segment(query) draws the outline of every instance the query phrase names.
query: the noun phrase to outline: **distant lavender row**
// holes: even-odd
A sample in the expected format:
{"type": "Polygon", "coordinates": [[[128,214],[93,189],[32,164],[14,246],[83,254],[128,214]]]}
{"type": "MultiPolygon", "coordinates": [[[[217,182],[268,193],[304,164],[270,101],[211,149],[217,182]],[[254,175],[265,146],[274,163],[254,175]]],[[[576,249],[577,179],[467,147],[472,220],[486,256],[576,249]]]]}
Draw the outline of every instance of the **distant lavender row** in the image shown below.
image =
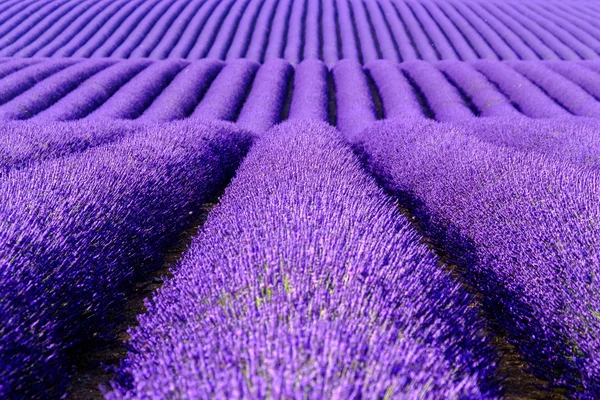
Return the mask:
{"type": "Polygon", "coordinates": [[[457,128],[463,133],[472,135],[483,141],[513,148],[522,151],[543,154],[550,157],[568,161],[571,163],[596,169],[600,168],[600,120],[595,118],[543,119],[494,117],[488,118],[450,123],[439,129],[453,129],[457,128]]]}
{"type": "Polygon", "coordinates": [[[488,59],[493,60],[598,59],[600,52],[600,30],[595,22],[600,16],[600,9],[591,7],[589,2],[492,2],[421,0],[311,0],[306,1],[244,0],[98,0],[10,0],[0,4],[0,56],[37,57],[76,57],[221,59],[228,60],[243,58],[261,62],[275,58],[283,58],[294,64],[307,59],[321,59],[331,66],[340,59],[351,59],[365,64],[380,58],[395,62],[419,59],[430,61],[488,59]]]}
{"type": "Polygon", "coordinates": [[[403,122],[386,121],[374,124],[362,133],[357,145],[365,159],[368,169],[380,178],[420,220],[420,225],[444,252],[464,270],[464,275],[479,291],[490,316],[507,332],[509,339],[525,357],[535,374],[553,384],[567,387],[576,398],[594,399],[600,391],[600,205],[600,176],[598,172],[598,144],[587,150],[585,141],[598,143],[595,120],[590,129],[572,130],[561,125],[555,134],[554,122],[527,122],[521,125],[505,123],[495,130],[484,124],[482,132],[476,127],[478,137],[509,145],[499,146],[482,141],[453,125],[419,121],[403,122]],[[518,134],[539,134],[520,143],[514,139],[518,134]],[[527,149],[532,142],[536,146],[533,152],[517,151],[527,149]],[[576,140],[568,138],[569,134],[578,135],[576,140]],[[518,128],[513,134],[503,131],[518,128]]]}
{"type": "Polygon", "coordinates": [[[26,60],[0,59],[0,106],[0,121],[33,120],[117,119],[147,121],[169,121],[190,118],[236,121],[252,130],[263,131],[288,118],[309,118],[335,123],[343,131],[359,131],[375,120],[414,117],[432,118],[441,121],[471,120],[478,116],[549,118],[579,116],[600,117],[600,63],[592,61],[504,62],[481,60],[471,62],[447,61],[432,63],[416,60],[397,64],[382,59],[363,66],[357,61],[343,60],[338,62],[329,70],[321,60],[304,61],[294,67],[278,58],[261,65],[253,61],[240,59],[224,62],[213,60],[164,60],[36,59],[26,60]]]}
{"type": "Polygon", "coordinates": [[[0,178],[5,177],[8,172],[14,169],[22,168],[33,163],[64,156],[74,153],[81,152],[93,147],[106,144],[132,134],[139,129],[139,125],[124,121],[113,121],[109,123],[90,120],[80,121],[40,123],[29,121],[18,121],[10,122],[0,125],[0,178]]]}
{"type": "Polygon", "coordinates": [[[460,398],[481,399],[494,398],[494,358],[473,298],[446,272],[394,204],[360,166],[352,152],[336,130],[323,123],[295,121],[275,127],[257,140],[180,264],[152,301],[147,303],[148,312],[139,317],[140,326],[131,331],[130,349],[118,379],[107,395],[107,399],[222,398],[460,398]]]}
{"type": "MultiPolygon", "coordinates": [[[[116,319],[108,314],[116,311],[133,279],[159,262],[165,248],[202,203],[216,195],[231,176],[249,146],[250,136],[229,123],[175,123],[147,129],[115,143],[97,147],[84,153],[43,162],[9,173],[0,183],[0,219],[3,225],[0,231],[0,321],[0,398],[58,398],[63,394],[72,366],[68,355],[93,338],[110,337],[116,319]]],[[[113,130],[109,122],[104,129],[113,130]]]]}

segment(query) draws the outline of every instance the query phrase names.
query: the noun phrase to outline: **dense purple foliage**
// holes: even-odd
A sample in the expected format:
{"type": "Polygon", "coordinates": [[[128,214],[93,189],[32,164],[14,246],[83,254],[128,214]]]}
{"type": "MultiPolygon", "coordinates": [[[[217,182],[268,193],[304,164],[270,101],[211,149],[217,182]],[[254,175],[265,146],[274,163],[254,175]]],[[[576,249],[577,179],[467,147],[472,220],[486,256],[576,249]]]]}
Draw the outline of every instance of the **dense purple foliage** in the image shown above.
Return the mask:
{"type": "Polygon", "coordinates": [[[0,321],[0,398],[48,398],[62,394],[70,371],[69,353],[92,338],[110,335],[116,317],[107,313],[116,311],[134,277],[153,267],[162,257],[165,247],[185,225],[191,213],[220,190],[231,175],[250,144],[250,135],[228,124],[197,122],[193,125],[176,123],[146,129],[120,141],[89,150],[84,153],[47,161],[10,173],[0,183],[0,219],[3,225],[0,235],[0,321]]]}
{"type": "MultiPolygon", "coordinates": [[[[421,222],[422,227],[464,272],[464,276],[482,293],[484,304],[501,328],[507,331],[509,339],[526,358],[535,373],[554,384],[567,386],[578,398],[593,399],[600,391],[600,269],[600,202],[600,177],[595,169],[542,155],[484,142],[449,125],[416,121],[409,123],[387,121],[375,124],[363,132],[357,146],[365,158],[368,169],[380,178],[387,188],[398,195],[421,222]]],[[[550,152],[562,153],[548,145],[550,152]]]]}
{"type": "Polygon", "coordinates": [[[565,117],[571,114],[555,102],[551,97],[547,95],[538,87],[525,77],[514,70],[508,64],[483,60],[472,62],[473,66],[486,77],[489,81],[500,89],[512,103],[516,104],[524,115],[534,118],[565,117]]]}
{"type": "Polygon", "coordinates": [[[290,64],[282,60],[271,60],[262,65],[259,69],[253,82],[252,86],[245,103],[236,122],[240,126],[253,131],[261,133],[266,131],[271,127],[282,120],[282,114],[284,110],[284,106],[287,102],[290,85],[292,82],[294,71],[290,64]]]}
{"type": "Polygon", "coordinates": [[[456,398],[495,398],[508,367],[507,397],[517,391],[510,382],[530,380],[503,362],[497,374],[488,335],[506,336],[535,373],[573,398],[600,398],[600,202],[600,4],[589,0],[0,0],[0,398],[55,398],[65,394],[76,356],[87,355],[99,339],[112,340],[132,283],[159,262],[194,210],[224,188],[256,136],[257,144],[207,224],[133,333],[130,352],[108,398],[456,398]],[[452,273],[424,243],[434,247],[452,267],[452,273]],[[396,194],[406,215],[384,193],[396,194]]]}
{"type": "Polygon", "coordinates": [[[423,109],[416,94],[409,81],[396,64],[384,60],[380,60],[367,65],[365,68],[368,72],[372,80],[381,99],[383,110],[383,118],[398,118],[425,117],[423,109]]]}
{"type": "Polygon", "coordinates": [[[131,332],[130,351],[119,381],[107,398],[318,398],[355,398],[364,396],[378,398],[492,398],[490,374],[494,369],[493,359],[478,311],[464,289],[446,272],[400,212],[362,168],[353,153],[333,128],[315,122],[293,121],[274,128],[256,141],[217,207],[213,211],[171,278],[147,305],[148,313],[139,317],[140,325],[131,332]]]}
{"type": "Polygon", "coordinates": [[[473,113],[465,103],[461,97],[457,89],[446,79],[442,73],[431,64],[423,61],[412,61],[410,62],[402,63],[400,67],[416,85],[422,93],[429,108],[437,120],[442,121],[447,121],[469,119],[474,117],[473,113]]]}
{"type": "Polygon", "coordinates": [[[340,130],[348,134],[358,133],[374,120],[413,117],[425,117],[443,121],[455,121],[480,117],[504,117],[561,118],[579,116],[596,116],[600,111],[600,68],[596,61],[584,61],[575,64],[563,61],[505,62],[482,60],[467,63],[447,60],[429,64],[419,60],[395,64],[386,60],[377,60],[363,66],[358,61],[342,60],[329,69],[317,59],[303,61],[294,66],[280,59],[274,59],[262,64],[246,59],[238,59],[226,62],[206,59],[192,62],[181,60],[111,60],[103,59],[60,61],[49,59],[24,62],[0,58],[0,86],[5,88],[0,94],[0,122],[17,119],[68,120],[87,118],[118,119],[160,122],[191,118],[234,121],[257,131],[263,131],[288,118],[308,118],[334,122],[340,130]]]}
{"type": "Polygon", "coordinates": [[[38,118],[46,120],[72,120],[86,117],[104,103],[124,85],[143,70],[148,67],[150,63],[145,60],[129,60],[117,63],[103,70],[82,83],[72,91],[53,103],[46,104],[47,108],[37,114],[33,118],[38,118]]]}
{"type": "Polygon", "coordinates": [[[205,58],[227,60],[245,58],[258,62],[282,57],[294,65],[304,60],[320,59],[330,67],[342,58],[368,63],[380,58],[395,62],[420,59],[432,62],[442,59],[465,61],[479,59],[524,60],[557,59],[570,60],[599,59],[600,31],[596,24],[600,11],[589,6],[590,2],[544,2],[540,1],[514,2],[410,0],[180,0],[39,0],[37,1],[3,2],[0,12],[0,56],[37,57],[80,57],[201,59],[205,58]],[[585,4],[585,11],[578,9],[577,4],[585,4]]]}
{"type": "Polygon", "coordinates": [[[219,73],[207,91],[202,101],[197,105],[190,118],[234,120],[237,116],[245,101],[259,66],[256,62],[245,60],[236,60],[228,63],[219,73]]]}
{"type": "Polygon", "coordinates": [[[212,60],[201,60],[192,63],[179,72],[173,80],[153,101],[140,117],[139,120],[144,121],[163,122],[186,118],[191,114],[206,92],[215,78],[220,72],[224,66],[224,63],[212,60]]]}
{"type": "Polygon", "coordinates": [[[581,116],[596,117],[600,117],[600,104],[588,93],[581,87],[548,68],[542,63],[510,62],[509,64],[518,72],[530,80],[539,87],[560,105],[572,114],[581,116]]]}
{"type": "Polygon", "coordinates": [[[97,60],[95,59],[82,61],[66,68],[35,84],[31,89],[24,93],[16,96],[12,95],[8,102],[0,106],[0,120],[5,120],[26,119],[30,118],[65,96],[73,90],[83,82],[105,69],[113,65],[116,61],[106,60],[97,60]]]}
{"type": "Polygon", "coordinates": [[[97,118],[120,119],[118,118],[133,119],[139,117],[152,102],[177,75],[181,71],[188,65],[180,60],[167,60],[162,63],[154,63],[150,65],[117,90],[114,94],[89,115],[92,117],[97,118]]]}
{"type": "Polygon", "coordinates": [[[326,67],[322,62],[309,60],[302,63],[297,66],[294,74],[293,95],[290,106],[289,119],[308,119],[325,122],[329,122],[329,106],[328,71],[326,67]]]}
{"type": "Polygon", "coordinates": [[[550,62],[544,62],[543,65],[558,73],[568,80],[572,81],[578,85],[584,90],[590,94],[595,98],[600,98],[600,81],[598,78],[598,73],[594,72],[594,70],[590,68],[586,68],[586,66],[593,64],[589,62],[581,63],[570,63],[559,61],[552,61],[550,62]]]}
{"type": "Polygon", "coordinates": [[[455,61],[442,61],[437,66],[447,79],[463,91],[476,109],[479,116],[489,117],[490,116],[515,117],[520,116],[520,114],[503,93],[498,90],[488,79],[469,64],[455,61]]]}
{"type": "Polygon", "coordinates": [[[506,117],[495,117],[469,121],[455,122],[447,127],[457,127],[466,134],[473,135],[481,140],[499,145],[511,147],[522,151],[538,153],[594,168],[600,168],[600,121],[595,118],[549,119],[537,119],[506,117]]]}
{"type": "Polygon", "coordinates": [[[5,177],[10,170],[21,168],[30,164],[71,154],[84,151],[90,148],[109,143],[130,135],[138,130],[138,126],[126,121],[112,121],[108,123],[89,120],[65,122],[34,123],[17,121],[0,125],[0,177],[5,177]]]}
{"type": "Polygon", "coordinates": [[[2,85],[0,88],[0,104],[3,104],[13,99],[21,94],[31,88],[40,81],[76,63],[77,61],[66,59],[50,60],[26,66],[5,77],[2,81],[2,85]]]}
{"type": "Polygon", "coordinates": [[[349,60],[344,60],[337,63],[332,70],[333,79],[335,87],[336,113],[336,126],[347,135],[351,136],[360,132],[377,119],[375,106],[367,77],[364,74],[361,66],[358,62],[349,60]]]}

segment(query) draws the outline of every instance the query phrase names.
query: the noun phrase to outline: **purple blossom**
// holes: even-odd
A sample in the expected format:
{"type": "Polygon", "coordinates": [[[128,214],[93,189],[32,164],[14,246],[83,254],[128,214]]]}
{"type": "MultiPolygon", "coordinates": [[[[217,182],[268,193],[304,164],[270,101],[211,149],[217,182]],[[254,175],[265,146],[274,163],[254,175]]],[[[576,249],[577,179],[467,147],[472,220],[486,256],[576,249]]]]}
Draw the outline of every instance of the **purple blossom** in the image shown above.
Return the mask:
{"type": "Polygon", "coordinates": [[[472,65],[503,92],[512,103],[516,104],[521,112],[528,117],[537,118],[544,118],[567,117],[571,115],[568,111],[561,107],[550,97],[528,79],[504,63],[494,62],[482,60],[472,62],[472,65]]]}
{"type": "Polygon", "coordinates": [[[537,119],[506,117],[494,117],[469,121],[464,121],[445,125],[450,128],[458,127],[463,133],[475,136],[481,140],[499,145],[510,147],[521,151],[537,153],[568,161],[575,164],[585,165],[591,168],[600,168],[600,121],[595,118],[547,119],[537,119]]]}
{"type": "Polygon", "coordinates": [[[193,119],[220,119],[230,121],[236,119],[241,108],[245,101],[259,66],[257,63],[249,60],[240,59],[229,62],[220,72],[212,83],[202,100],[196,107],[190,117],[193,119]]]}
{"type": "Polygon", "coordinates": [[[473,66],[467,63],[452,61],[441,61],[436,65],[439,70],[444,73],[446,78],[452,81],[456,86],[461,88],[477,110],[480,116],[487,117],[491,116],[514,117],[512,118],[523,116],[511,103],[507,97],[482,74],[476,70],[473,66]]]}
{"type": "Polygon", "coordinates": [[[403,74],[398,65],[385,60],[379,60],[365,66],[365,69],[370,75],[381,99],[383,110],[384,118],[389,119],[404,118],[425,117],[424,111],[414,90],[411,86],[407,77],[403,74]]]}
{"type": "Polygon", "coordinates": [[[329,122],[328,110],[329,104],[328,89],[328,71],[324,63],[316,60],[309,60],[301,63],[295,68],[293,88],[294,92],[291,101],[290,108],[289,119],[308,119],[325,122],[329,122]]]}
{"type": "Polygon", "coordinates": [[[240,126],[258,133],[264,132],[274,125],[282,120],[282,112],[288,96],[289,85],[293,77],[293,69],[290,64],[283,60],[272,60],[267,62],[260,67],[252,84],[252,87],[236,122],[240,126]]]}
{"type": "Polygon", "coordinates": [[[150,105],[137,120],[144,121],[163,122],[187,118],[193,111],[213,82],[216,77],[224,67],[224,63],[213,60],[202,60],[191,63],[177,74],[173,80],[152,102],[150,105]]]}
{"type": "Polygon", "coordinates": [[[572,114],[581,116],[596,117],[600,117],[600,105],[595,98],[588,93],[581,87],[565,78],[560,74],[548,68],[542,63],[532,63],[513,61],[508,64],[543,90],[550,97],[572,114]]]}
{"type": "Polygon", "coordinates": [[[573,60],[598,59],[600,50],[599,30],[596,23],[600,10],[593,8],[593,2],[514,2],[399,0],[222,0],[25,0],[17,2],[13,0],[3,2],[0,8],[0,56],[37,57],[67,57],[181,59],[195,60],[205,58],[225,60],[244,58],[259,62],[282,58],[294,65],[309,59],[324,61],[330,69],[339,59],[349,59],[366,64],[381,58],[394,62],[422,59],[426,61],[487,59],[494,60],[573,60]],[[585,10],[577,7],[585,3],[585,10]]]}
{"type": "MultiPolygon", "coordinates": [[[[368,169],[381,179],[389,190],[396,194],[419,220],[423,229],[454,263],[464,270],[463,276],[481,292],[485,308],[527,361],[535,374],[553,384],[569,388],[575,398],[594,399],[600,391],[600,300],[599,296],[600,232],[599,178],[597,170],[553,156],[484,142],[451,125],[416,120],[412,122],[387,121],[374,124],[357,139],[357,147],[364,156],[368,169]]],[[[550,145],[546,151],[561,154],[550,145]]]]}
{"type": "Polygon", "coordinates": [[[449,274],[420,239],[408,221],[366,173],[336,130],[321,123],[297,121],[279,125],[258,139],[173,275],[147,305],[148,313],[139,317],[140,326],[131,331],[130,351],[107,399],[136,398],[314,398],[398,397],[405,398],[493,398],[494,363],[482,321],[470,295],[449,274]]]}
{"type": "Polygon", "coordinates": [[[342,60],[335,65],[332,71],[335,88],[336,110],[336,126],[345,134],[351,136],[360,132],[377,119],[376,111],[369,85],[367,78],[364,73],[361,66],[358,62],[349,60],[342,60]]]}
{"type": "Polygon", "coordinates": [[[27,166],[45,160],[59,158],[70,154],[82,152],[91,148],[109,143],[131,135],[138,130],[138,126],[127,121],[113,121],[107,122],[87,120],[68,122],[50,122],[38,123],[17,121],[5,123],[0,126],[0,177],[4,178],[9,171],[27,166]]]}
{"type": "Polygon", "coordinates": [[[163,62],[153,63],[121,87],[100,106],[89,115],[92,118],[97,118],[118,119],[122,118],[129,119],[134,119],[140,116],[144,111],[163,90],[188,63],[180,60],[167,60],[163,62]]]}
{"type": "Polygon", "coordinates": [[[159,262],[167,245],[185,225],[191,213],[220,190],[231,176],[250,143],[250,135],[229,124],[196,122],[192,125],[179,123],[146,128],[141,132],[117,142],[89,150],[83,153],[38,163],[10,174],[0,181],[0,219],[4,227],[0,231],[0,287],[0,366],[0,398],[44,398],[61,396],[72,368],[68,354],[90,343],[91,338],[109,337],[120,305],[134,278],[159,262]]]}
{"type": "Polygon", "coordinates": [[[416,85],[423,94],[428,106],[434,115],[435,119],[442,121],[449,121],[469,119],[475,116],[466,104],[455,87],[447,80],[441,72],[432,65],[423,61],[412,61],[400,64],[400,67],[416,85]]]}
{"type": "Polygon", "coordinates": [[[118,90],[151,64],[148,60],[126,60],[117,63],[101,71],[79,85],[75,89],[53,103],[45,103],[46,108],[31,118],[43,120],[57,120],[62,121],[79,119],[87,116],[103,104],[115,94],[118,90]]]}
{"type": "Polygon", "coordinates": [[[29,90],[24,93],[13,97],[8,101],[0,106],[0,120],[28,119],[35,115],[68,94],[84,81],[107,68],[114,65],[115,61],[94,59],[82,61],[59,71],[38,83],[29,90]]]}

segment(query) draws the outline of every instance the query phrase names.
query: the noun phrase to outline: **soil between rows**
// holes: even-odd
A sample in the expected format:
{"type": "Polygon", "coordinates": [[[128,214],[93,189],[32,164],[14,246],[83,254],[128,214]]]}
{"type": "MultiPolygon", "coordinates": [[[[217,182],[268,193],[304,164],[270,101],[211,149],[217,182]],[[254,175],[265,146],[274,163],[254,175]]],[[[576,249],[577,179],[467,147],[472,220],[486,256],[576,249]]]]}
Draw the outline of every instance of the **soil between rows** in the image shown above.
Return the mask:
{"type": "Polygon", "coordinates": [[[193,217],[188,228],[181,232],[176,242],[166,252],[161,266],[141,278],[136,284],[125,305],[124,312],[124,319],[116,328],[117,333],[114,340],[103,343],[99,343],[93,348],[83,350],[76,357],[76,370],[66,396],[70,400],[100,400],[104,398],[100,389],[101,384],[107,387],[114,375],[110,370],[117,367],[126,356],[128,352],[126,342],[129,338],[127,330],[137,325],[137,316],[146,312],[144,300],[152,296],[163,284],[162,277],[172,276],[170,270],[184,254],[206,219],[210,210],[214,207],[215,203],[208,203],[203,205],[199,211],[193,217]]]}

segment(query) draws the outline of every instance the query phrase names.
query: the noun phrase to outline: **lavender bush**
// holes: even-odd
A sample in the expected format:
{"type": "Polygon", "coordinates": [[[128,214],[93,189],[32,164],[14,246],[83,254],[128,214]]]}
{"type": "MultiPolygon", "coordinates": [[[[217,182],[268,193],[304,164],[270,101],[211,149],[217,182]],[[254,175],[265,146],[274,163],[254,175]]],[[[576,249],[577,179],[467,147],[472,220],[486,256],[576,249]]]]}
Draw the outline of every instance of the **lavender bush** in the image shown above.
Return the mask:
{"type": "Polygon", "coordinates": [[[10,174],[0,182],[0,220],[4,224],[0,234],[0,287],[0,366],[0,398],[40,398],[58,397],[63,393],[71,369],[68,355],[90,339],[109,335],[116,316],[108,314],[117,310],[133,278],[157,264],[170,241],[185,225],[191,213],[222,188],[249,146],[250,135],[230,125],[221,123],[175,124],[151,128],[116,143],[98,147],[81,154],[43,162],[10,174]]]}
{"type": "Polygon", "coordinates": [[[335,64],[332,72],[335,88],[336,112],[336,125],[341,131],[350,136],[360,132],[377,119],[375,106],[367,78],[363,72],[361,65],[357,61],[343,60],[335,64]]]}
{"type": "Polygon", "coordinates": [[[150,105],[154,100],[175,77],[186,67],[188,63],[178,60],[166,60],[168,61],[157,63],[153,63],[120,88],[109,98],[90,114],[89,116],[93,118],[112,119],[134,119],[140,116],[150,105]]]}
{"type": "Polygon", "coordinates": [[[404,118],[425,117],[423,108],[414,89],[410,85],[409,80],[403,73],[397,65],[385,60],[379,60],[365,66],[365,70],[369,73],[372,80],[381,99],[383,111],[383,117],[391,119],[400,118],[404,118]]]}
{"type": "Polygon", "coordinates": [[[194,119],[221,119],[230,121],[236,119],[243,104],[254,79],[259,66],[257,63],[249,60],[236,60],[229,63],[222,69],[213,82],[200,103],[196,107],[190,117],[194,119]]]}
{"type": "Polygon", "coordinates": [[[212,60],[200,60],[190,64],[181,71],[173,80],[153,101],[138,119],[142,121],[163,122],[187,118],[193,111],[224,66],[224,63],[212,60]]]}
{"type": "Polygon", "coordinates": [[[559,105],[538,87],[525,77],[504,63],[500,63],[483,60],[472,62],[472,65],[503,92],[512,103],[516,104],[520,111],[528,117],[537,118],[568,117],[571,114],[559,105]]]}
{"type": "Polygon", "coordinates": [[[546,67],[541,63],[536,63],[516,62],[509,63],[515,70],[530,80],[543,90],[548,96],[554,100],[571,114],[582,116],[595,117],[600,116],[600,104],[588,93],[582,88],[573,82],[566,79],[561,75],[546,67]]]}
{"type": "Polygon", "coordinates": [[[147,305],[148,313],[139,317],[140,325],[131,332],[130,352],[107,398],[318,398],[493,398],[494,362],[477,308],[465,290],[446,272],[394,204],[365,172],[335,129],[321,123],[295,121],[279,125],[262,136],[251,149],[217,207],[212,212],[173,275],[147,305]]]}
{"type": "Polygon", "coordinates": [[[535,153],[489,144],[445,124],[388,122],[376,123],[362,133],[356,146],[364,156],[368,169],[378,176],[388,189],[398,195],[420,221],[423,229],[450,258],[464,269],[464,276],[482,293],[485,306],[500,328],[506,330],[509,339],[526,358],[535,374],[555,385],[566,386],[575,398],[592,399],[600,392],[600,342],[599,253],[600,181],[597,170],[535,153]]]}
{"type": "Polygon", "coordinates": [[[86,80],[105,69],[113,65],[116,62],[108,60],[85,60],[57,72],[38,83],[24,93],[12,97],[4,104],[0,105],[0,120],[9,120],[26,119],[30,118],[65,96],[86,80]]]}
{"type": "Polygon", "coordinates": [[[0,10],[0,56],[35,57],[66,57],[182,59],[195,60],[205,58],[227,60],[247,58],[257,62],[281,58],[295,65],[303,60],[320,59],[330,67],[340,59],[350,59],[365,64],[381,58],[394,62],[420,59],[428,61],[489,59],[494,60],[573,60],[598,59],[600,50],[599,30],[596,23],[600,13],[590,1],[549,2],[513,2],[402,0],[323,0],[283,1],[267,0],[58,0],[18,1],[4,1],[0,10]],[[577,8],[585,3],[585,10],[577,8]]]}
{"type": "Polygon", "coordinates": [[[43,120],[73,120],[86,117],[103,104],[124,85],[151,64],[146,60],[127,60],[115,64],[103,70],[79,85],[75,89],[53,103],[45,103],[46,108],[31,118],[43,120]]]}
{"type": "Polygon", "coordinates": [[[465,103],[456,88],[452,86],[439,70],[430,64],[422,61],[412,61],[401,64],[400,67],[421,91],[426,101],[427,105],[437,120],[443,121],[460,120],[473,118],[474,114],[465,103]]]}
{"type": "Polygon", "coordinates": [[[108,123],[90,120],[81,121],[38,123],[16,121],[2,124],[0,128],[0,177],[5,177],[9,171],[45,160],[57,158],[71,154],[81,152],[94,147],[112,142],[135,133],[139,127],[126,121],[112,121],[108,123]]]}
{"type": "Polygon", "coordinates": [[[522,151],[544,154],[551,157],[568,161],[574,164],[584,165],[590,168],[600,168],[600,121],[595,118],[547,119],[538,119],[507,117],[494,117],[469,121],[457,122],[447,125],[451,129],[458,127],[463,133],[472,135],[481,140],[499,145],[506,146],[522,151]]]}
{"type": "Polygon", "coordinates": [[[51,59],[22,62],[0,58],[0,120],[31,119],[37,120],[122,119],[159,122],[190,118],[236,121],[252,129],[262,131],[298,112],[300,107],[308,109],[305,118],[332,119],[343,132],[358,133],[376,119],[391,119],[420,116],[448,122],[486,117],[570,118],[574,116],[596,117],[600,109],[599,67],[596,62],[569,63],[564,61],[540,62],[503,62],[480,60],[467,63],[447,60],[429,64],[419,60],[395,64],[386,60],[377,60],[363,66],[358,61],[344,60],[337,62],[329,70],[316,59],[303,61],[294,66],[281,59],[270,60],[261,65],[248,59],[236,59],[226,63],[208,59],[192,62],[181,60],[59,60],[51,59]]]}
{"type": "Polygon", "coordinates": [[[271,60],[262,65],[259,69],[253,82],[252,87],[236,122],[239,126],[260,133],[264,132],[274,125],[282,120],[282,114],[288,95],[288,91],[290,82],[293,78],[293,69],[290,64],[282,60],[271,60]]]}

